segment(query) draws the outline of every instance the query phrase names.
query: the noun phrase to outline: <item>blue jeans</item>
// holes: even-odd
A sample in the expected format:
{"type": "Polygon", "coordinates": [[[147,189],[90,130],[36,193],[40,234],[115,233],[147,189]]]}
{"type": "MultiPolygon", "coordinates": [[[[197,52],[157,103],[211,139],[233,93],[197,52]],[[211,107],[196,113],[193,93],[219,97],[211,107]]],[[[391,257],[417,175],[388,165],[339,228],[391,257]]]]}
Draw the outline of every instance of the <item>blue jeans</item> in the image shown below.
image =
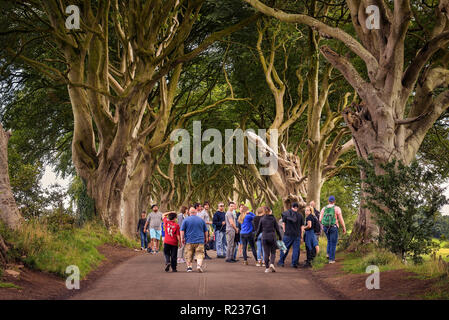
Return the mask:
{"type": "Polygon", "coordinates": [[[281,251],[280,256],[279,264],[284,266],[284,262],[287,255],[291,247],[293,246],[292,261],[291,265],[294,266],[298,266],[299,262],[300,248],[300,236],[294,237],[284,235],[283,240],[287,249],[286,252],[281,251]]]}
{"type": "Polygon", "coordinates": [[[335,261],[336,245],[337,247],[338,239],[338,228],[335,226],[327,227],[325,225],[323,229],[328,241],[327,246],[327,253],[329,256],[329,260],[331,261],[335,261]]]}
{"type": "Polygon", "coordinates": [[[141,247],[143,248],[147,248],[148,243],[147,234],[142,231],[144,230],[140,230],[141,247]]]}
{"type": "Polygon", "coordinates": [[[217,256],[225,256],[226,254],[227,245],[226,242],[226,233],[223,231],[217,231],[219,230],[215,231],[215,242],[217,254],[217,256]]]}
{"type": "Polygon", "coordinates": [[[256,245],[257,243],[257,258],[258,260],[262,260],[264,256],[264,253],[262,245],[262,233],[258,236],[257,240],[256,245]]]}

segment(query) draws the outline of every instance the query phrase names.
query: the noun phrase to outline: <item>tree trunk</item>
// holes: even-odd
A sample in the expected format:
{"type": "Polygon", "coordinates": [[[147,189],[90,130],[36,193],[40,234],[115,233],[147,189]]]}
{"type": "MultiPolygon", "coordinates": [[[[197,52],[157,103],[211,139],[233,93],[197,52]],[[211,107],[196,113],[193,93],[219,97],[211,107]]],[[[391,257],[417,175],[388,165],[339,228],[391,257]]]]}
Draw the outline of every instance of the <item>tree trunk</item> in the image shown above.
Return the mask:
{"type": "Polygon", "coordinates": [[[17,207],[11,188],[10,183],[8,168],[8,141],[10,136],[10,132],[5,132],[1,124],[0,125],[0,218],[8,227],[12,229],[16,229],[20,224],[22,217],[18,208],[17,207]]]}
{"type": "Polygon", "coordinates": [[[6,265],[8,260],[7,257],[7,253],[8,249],[0,233],[0,266],[5,265],[6,265]]]}

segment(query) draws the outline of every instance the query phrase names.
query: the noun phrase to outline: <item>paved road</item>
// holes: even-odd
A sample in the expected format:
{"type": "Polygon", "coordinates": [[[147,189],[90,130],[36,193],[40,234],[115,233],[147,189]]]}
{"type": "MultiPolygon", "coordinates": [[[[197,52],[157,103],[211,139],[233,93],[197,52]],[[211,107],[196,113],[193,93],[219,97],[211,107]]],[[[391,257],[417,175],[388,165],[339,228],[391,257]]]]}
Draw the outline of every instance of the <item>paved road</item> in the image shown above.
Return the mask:
{"type": "MultiPolygon", "coordinates": [[[[194,263],[194,272],[186,273],[185,264],[178,265],[178,273],[164,272],[164,261],[163,252],[156,255],[142,253],[141,256],[134,257],[119,265],[92,284],[87,290],[71,297],[76,300],[115,299],[156,299],[217,300],[274,299],[279,300],[314,299],[334,299],[331,295],[322,289],[310,279],[310,270],[294,269],[287,264],[284,268],[276,267],[276,273],[265,273],[263,267],[257,267],[253,264],[246,266],[242,264],[243,259],[236,263],[225,263],[223,259],[206,260],[206,269],[204,273],[198,273],[194,263]]],[[[215,257],[215,251],[209,251],[210,256],[215,257]]],[[[305,258],[301,257],[300,262],[305,258]]]]}

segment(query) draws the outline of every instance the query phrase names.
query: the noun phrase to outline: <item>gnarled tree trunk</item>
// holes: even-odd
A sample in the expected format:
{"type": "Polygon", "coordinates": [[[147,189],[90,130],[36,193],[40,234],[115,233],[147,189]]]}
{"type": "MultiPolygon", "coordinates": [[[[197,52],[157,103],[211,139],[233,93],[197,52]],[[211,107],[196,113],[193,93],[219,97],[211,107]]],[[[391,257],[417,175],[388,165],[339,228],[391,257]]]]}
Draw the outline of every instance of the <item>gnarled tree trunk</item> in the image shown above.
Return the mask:
{"type": "Polygon", "coordinates": [[[8,141],[10,136],[10,132],[5,132],[1,124],[0,125],[0,220],[6,224],[10,228],[15,229],[19,226],[22,219],[19,209],[18,209],[11,189],[10,182],[8,167],[8,141]]]}

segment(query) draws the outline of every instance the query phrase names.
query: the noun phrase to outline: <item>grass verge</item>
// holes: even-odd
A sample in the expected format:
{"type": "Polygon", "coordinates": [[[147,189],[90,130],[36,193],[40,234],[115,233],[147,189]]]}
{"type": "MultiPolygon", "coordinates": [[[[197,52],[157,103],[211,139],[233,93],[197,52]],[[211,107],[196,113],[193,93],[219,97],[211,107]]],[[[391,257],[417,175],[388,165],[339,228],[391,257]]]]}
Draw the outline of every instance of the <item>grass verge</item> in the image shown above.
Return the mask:
{"type": "Polygon", "coordinates": [[[7,229],[4,226],[0,226],[0,231],[8,243],[12,246],[9,252],[10,258],[17,261],[21,261],[28,267],[34,269],[53,273],[63,277],[68,276],[65,272],[67,267],[71,265],[79,266],[81,280],[90,272],[97,267],[104,258],[97,249],[98,246],[105,244],[113,244],[133,248],[137,248],[137,242],[132,241],[117,232],[110,233],[107,229],[98,222],[88,222],[81,228],[77,228],[57,230],[38,220],[32,220],[23,224],[19,230],[14,232],[7,229]]]}

